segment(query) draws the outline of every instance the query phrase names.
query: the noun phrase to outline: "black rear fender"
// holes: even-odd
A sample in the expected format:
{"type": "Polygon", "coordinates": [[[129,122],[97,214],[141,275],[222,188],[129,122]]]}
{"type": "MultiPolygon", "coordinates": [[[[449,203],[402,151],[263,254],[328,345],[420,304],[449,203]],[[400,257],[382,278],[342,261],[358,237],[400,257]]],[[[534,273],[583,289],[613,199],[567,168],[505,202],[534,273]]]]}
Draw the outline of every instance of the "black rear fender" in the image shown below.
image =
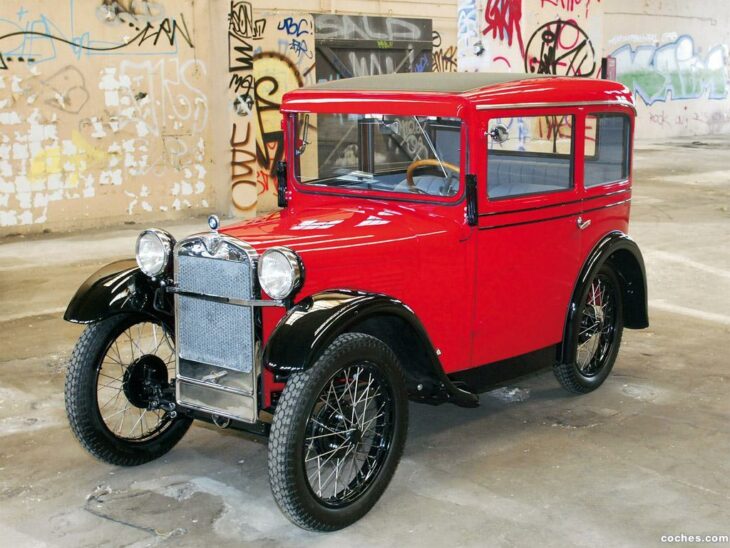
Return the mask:
{"type": "Polygon", "coordinates": [[[569,363],[573,360],[574,334],[574,322],[579,321],[578,312],[581,293],[586,284],[592,279],[604,265],[608,265],[613,269],[620,281],[624,315],[624,327],[632,329],[642,329],[649,326],[647,288],[645,268],[642,254],[634,241],[622,232],[616,231],[608,234],[598,242],[587,258],[575,286],[566,318],[563,342],[559,345],[557,358],[560,363],[569,363]]]}

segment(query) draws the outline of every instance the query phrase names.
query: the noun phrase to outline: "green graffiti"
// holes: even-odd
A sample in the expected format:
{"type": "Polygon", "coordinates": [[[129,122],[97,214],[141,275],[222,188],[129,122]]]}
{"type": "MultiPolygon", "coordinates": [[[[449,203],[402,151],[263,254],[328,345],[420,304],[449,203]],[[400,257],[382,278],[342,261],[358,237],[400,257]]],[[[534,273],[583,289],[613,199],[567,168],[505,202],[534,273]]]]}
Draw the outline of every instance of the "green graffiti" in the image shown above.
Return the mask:
{"type": "Polygon", "coordinates": [[[617,49],[611,54],[616,60],[616,78],[630,89],[649,106],[656,101],[694,99],[705,96],[709,99],[725,99],[728,95],[728,76],[725,62],[727,47],[721,44],[709,50],[706,55],[701,57],[692,37],[683,34],[672,42],[659,46],[642,45],[634,47],[627,44],[617,49]]]}
{"type": "Polygon", "coordinates": [[[696,70],[673,71],[660,73],[653,70],[641,70],[622,73],[616,78],[630,89],[634,90],[649,104],[659,100],[666,100],[670,92],[672,99],[680,99],[699,98],[707,92],[709,98],[725,98],[728,93],[728,84],[724,70],[694,69],[696,70]]]}

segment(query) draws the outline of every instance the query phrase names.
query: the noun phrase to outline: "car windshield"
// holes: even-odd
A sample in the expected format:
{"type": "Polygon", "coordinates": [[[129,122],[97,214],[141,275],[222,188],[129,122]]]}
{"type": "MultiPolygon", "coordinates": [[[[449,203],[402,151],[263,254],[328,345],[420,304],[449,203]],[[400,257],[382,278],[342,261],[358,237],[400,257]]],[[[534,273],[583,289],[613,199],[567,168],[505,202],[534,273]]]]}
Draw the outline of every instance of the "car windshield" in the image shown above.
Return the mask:
{"type": "Polygon", "coordinates": [[[397,116],[377,114],[307,114],[298,114],[296,148],[298,178],[301,183],[314,186],[381,191],[447,197],[456,195],[459,189],[459,176],[461,152],[461,121],[455,118],[426,116],[397,116]]]}

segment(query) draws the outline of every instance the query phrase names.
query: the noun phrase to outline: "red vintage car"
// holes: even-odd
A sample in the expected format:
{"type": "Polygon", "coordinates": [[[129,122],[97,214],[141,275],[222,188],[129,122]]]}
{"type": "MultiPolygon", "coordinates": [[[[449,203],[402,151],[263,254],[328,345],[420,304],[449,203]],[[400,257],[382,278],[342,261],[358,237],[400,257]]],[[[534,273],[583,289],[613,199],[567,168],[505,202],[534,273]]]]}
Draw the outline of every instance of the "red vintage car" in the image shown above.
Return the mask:
{"type": "Polygon", "coordinates": [[[477,406],[479,391],[536,367],[552,366],[559,383],[571,393],[587,393],[601,385],[616,362],[623,329],[648,327],[647,294],[643,258],[628,233],[631,193],[631,152],[635,110],[629,89],[611,81],[497,74],[402,74],[334,81],[289,92],[281,105],[285,157],[278,167],[279,212],[220,228],[216,216],[209,219],[210,230],[178,241],[161,229],[146,230],[137,238],[136,259],[112,263],[83,283],[67,309],[66,320],[89,324],[75,347],[66,382],[66,405],[72,430],[89,453],[108,463],[133,466],[161,456],[179,441],[195,418],[268,436],[270,482],[277,505],[297,525],[312,530],[335,530],[355,522],[373,506],[391,480],[405,444],[409,401],[477,406]]]}

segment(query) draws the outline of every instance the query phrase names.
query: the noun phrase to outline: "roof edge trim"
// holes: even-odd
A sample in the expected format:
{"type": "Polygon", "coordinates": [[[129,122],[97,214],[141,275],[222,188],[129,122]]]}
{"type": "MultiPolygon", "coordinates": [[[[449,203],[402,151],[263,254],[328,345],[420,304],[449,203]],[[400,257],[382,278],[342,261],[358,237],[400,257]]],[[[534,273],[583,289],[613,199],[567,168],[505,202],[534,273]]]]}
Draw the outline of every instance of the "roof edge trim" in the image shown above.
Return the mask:
{"type": "Polygon", "coordinates": [[[518,109],[529,108],[556,108],[580,106],[622,106],[630,108],[636,113],[636,108],[634,104],[624,101],[617,100],[615,101],[585,101],[563,102],[547,102],[525,103],[480,104],[475,107],[478,110],[494,110],[508,108],[514,108],[518,109]]]}

